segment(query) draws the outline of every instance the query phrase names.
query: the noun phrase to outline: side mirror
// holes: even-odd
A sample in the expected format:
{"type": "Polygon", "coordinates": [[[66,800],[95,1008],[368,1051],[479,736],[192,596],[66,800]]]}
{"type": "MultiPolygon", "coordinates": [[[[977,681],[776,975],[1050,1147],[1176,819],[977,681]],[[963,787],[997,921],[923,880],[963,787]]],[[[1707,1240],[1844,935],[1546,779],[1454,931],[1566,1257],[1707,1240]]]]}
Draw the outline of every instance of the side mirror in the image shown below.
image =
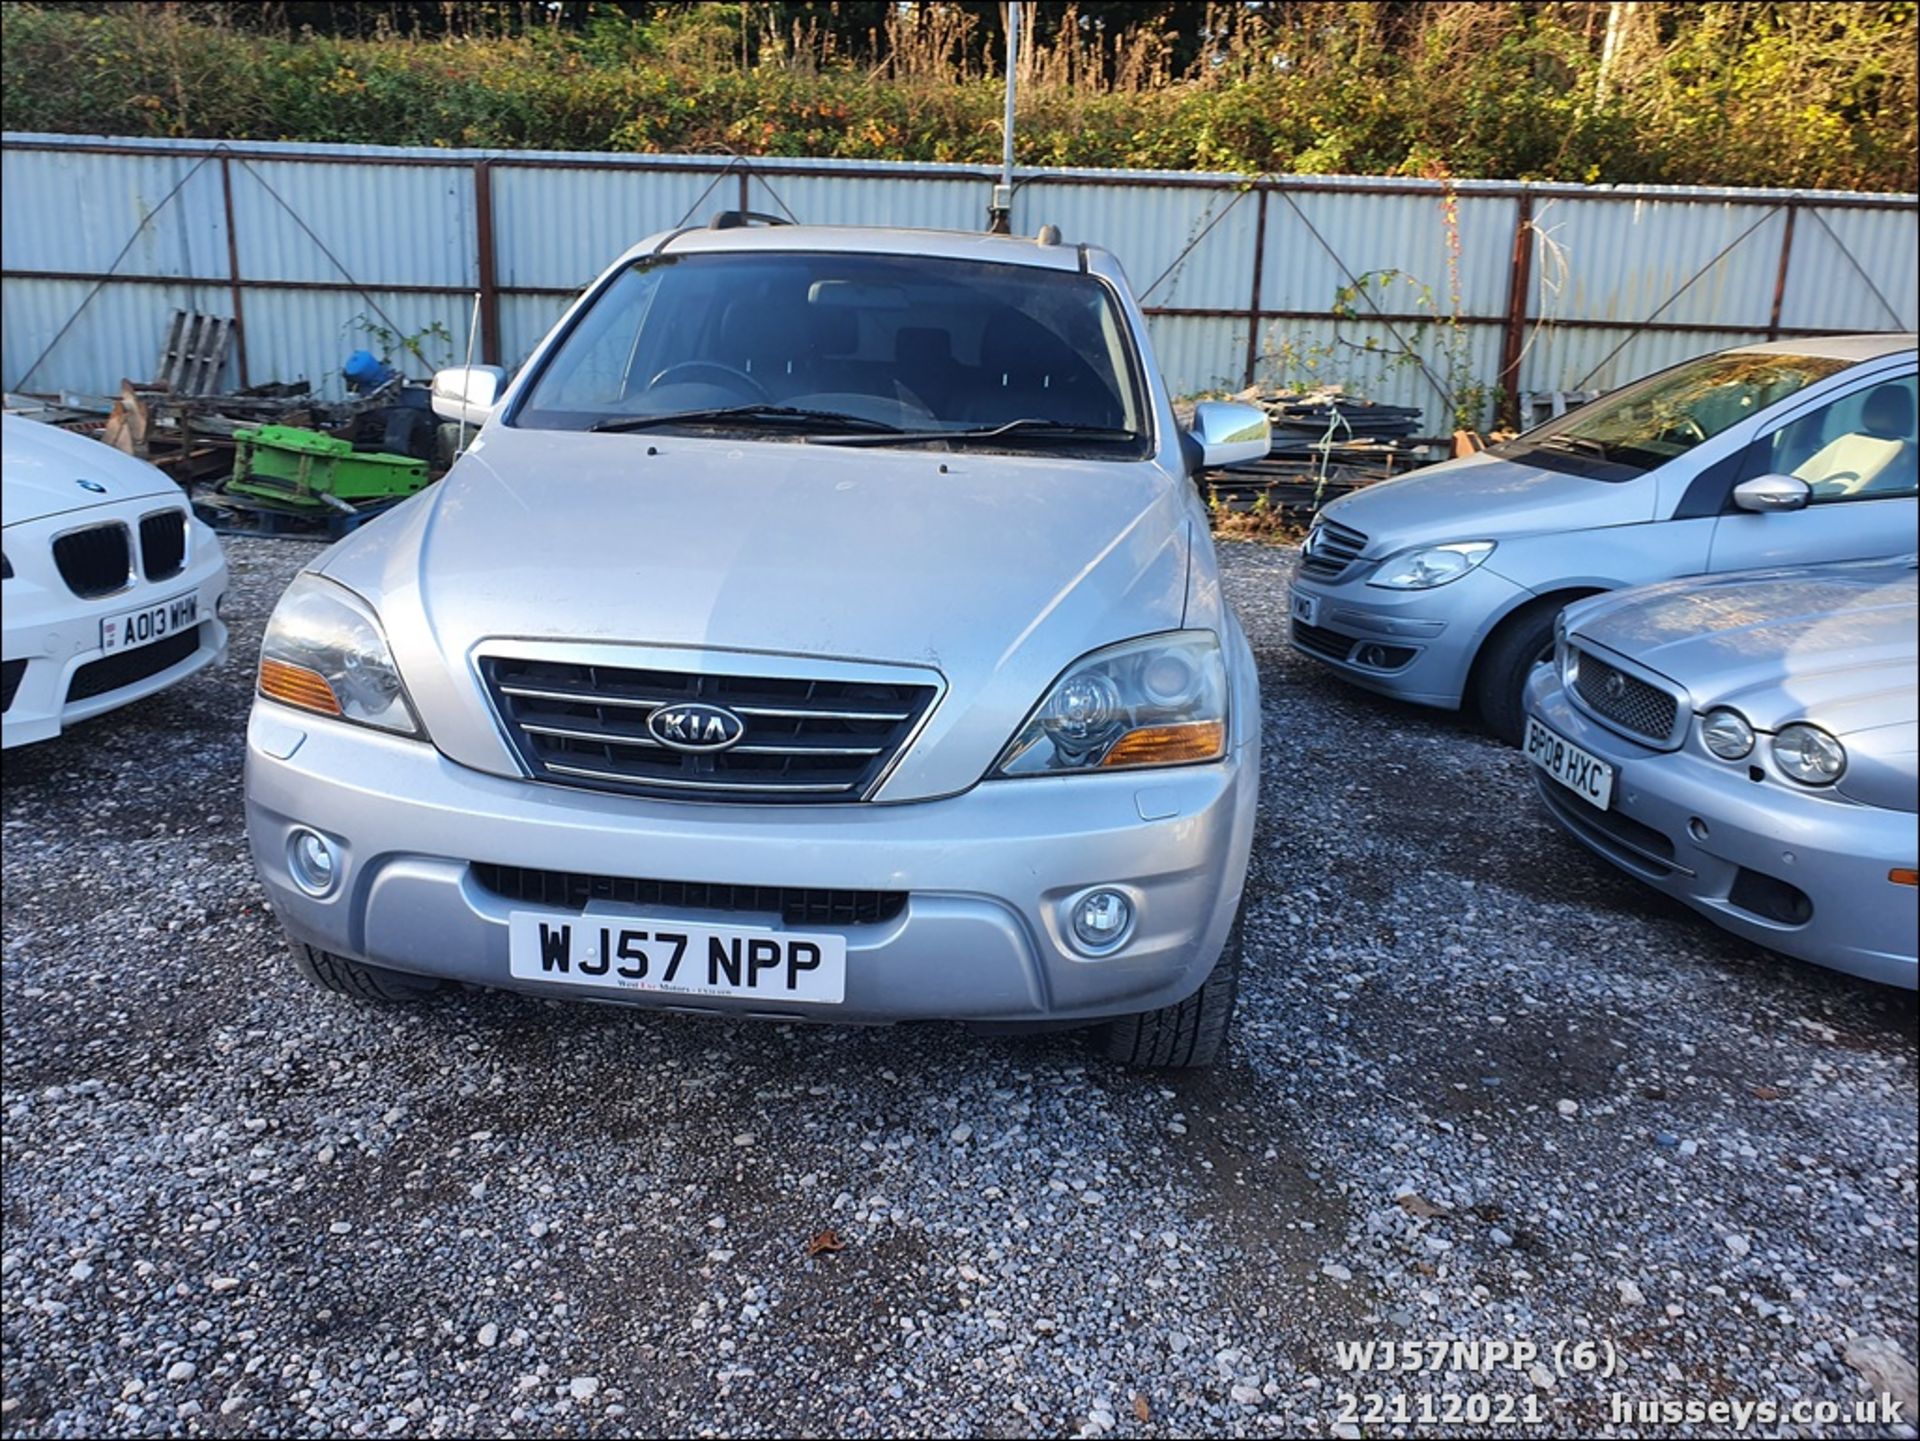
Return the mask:
{"type": "Polygon", "coordinates": [[[1197,471],[1263,459],[1271,449],[1270,423],[1266,412],[1254,406],[1237,402],[1204,401],[1196,405],[1192,424],[1188,433],[1198,450],[1197,471]]]}
{"type": "Polygon", "coordinates": [[[1732,492],[1732,502],[1737,509],[1755,513],[1787,512],[1806,508],[1812,497],[1811,488],[1804,480],[1788,475],[1773,473],[1752,478],[1737,485],[1732,492]]]}
{"type": "Polygon", "coordinates": [[[430,401],[433,412],[444,419],[463,422],[476,427],[484,424],[494,409],[506,385],[507,371],[493,365],[442,369],[433,376],[430,401]]]}

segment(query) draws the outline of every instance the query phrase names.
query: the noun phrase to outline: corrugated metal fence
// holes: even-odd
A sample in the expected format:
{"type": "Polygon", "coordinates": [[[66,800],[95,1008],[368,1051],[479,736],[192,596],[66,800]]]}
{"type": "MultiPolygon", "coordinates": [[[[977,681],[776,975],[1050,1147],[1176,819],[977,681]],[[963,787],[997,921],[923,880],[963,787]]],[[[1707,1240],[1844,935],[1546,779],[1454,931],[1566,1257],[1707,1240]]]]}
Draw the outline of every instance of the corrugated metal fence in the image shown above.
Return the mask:
{"type": "MultiPolygon", "coordinates": [[[[1522,184],[1081,170],[1021,172],[1015,226],[1028,234],[1046,222],[1118,253],[1151,316],[1157,353],[1176,393],[1188,394],[1261,382],[1342,381],[1376,399],[1421,406],[1436,432],[1495,393],[1606,388],[1694,353],[1761,339],[1850,330],[1915,330],[1920,204],[1911,195],[1522,184]]],[[[523,358],[577,290],[635,239],[725,208],[752,208],[809,222],[980,229],[993,172],[983,167],[789,160],[198,142],[9,134],[0,138],[0,272],[4,285],[4,378],[7,389],[102,391],[153,373],[165,319],[176,307],[236,315],[241,321],[227,384],[306,378],[338,395],[337,365],[350,350],[415,335],[430,365],[460,360],[478,295],[476,356],[510,365],[523,358]]]]}

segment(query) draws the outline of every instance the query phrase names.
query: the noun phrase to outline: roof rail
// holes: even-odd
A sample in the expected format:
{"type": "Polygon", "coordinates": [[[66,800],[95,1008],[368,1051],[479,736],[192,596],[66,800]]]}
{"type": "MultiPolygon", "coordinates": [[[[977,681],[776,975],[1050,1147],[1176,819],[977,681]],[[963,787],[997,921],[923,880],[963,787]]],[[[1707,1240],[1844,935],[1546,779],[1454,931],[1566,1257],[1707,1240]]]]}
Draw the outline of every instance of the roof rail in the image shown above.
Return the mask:
{"type": "Polygon", "coordinates": [[[782,218],[769,214],[744,210],[729,210],[715,213],[709,220],[707,228],[711,230],[722,230],[745,227],[755,223],[770,226],[782,226],[792,223],[782,218]]]}

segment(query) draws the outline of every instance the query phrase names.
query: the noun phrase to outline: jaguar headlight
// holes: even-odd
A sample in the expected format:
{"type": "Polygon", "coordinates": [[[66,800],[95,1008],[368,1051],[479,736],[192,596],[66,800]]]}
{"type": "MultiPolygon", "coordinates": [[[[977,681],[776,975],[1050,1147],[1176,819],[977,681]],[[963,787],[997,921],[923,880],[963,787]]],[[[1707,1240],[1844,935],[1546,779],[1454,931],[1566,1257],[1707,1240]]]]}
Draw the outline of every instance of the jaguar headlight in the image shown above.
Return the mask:
{"type": "Polygon", "coordinates": [[[1472,541],[1417,548],[1388,558],[1382,565],[1378,574],[1367,582],[1370,586],[1406,590],[1426,590],[1450,583],[1479,566],[1496,548],[1492,541],[1472,541]]]}
{"type": "Polygon", "coordinates": [[[295,579],[276,606],[262,643],[258,688],[260,695],[297,708],[401,734],[422,734],[375,613],[359,596],[319,576],[304,574],[295,579]]]}
{"type": "Polygon", "coordinates": [[[1085,656],[1062,675],[1023,724],[995,766],[996,776],[1022,776],[1185,764],[1217,760],[1226,752],[1226,675],[1219,644],[1212,632],[1192,631],[1156,635],[1105,648],[1085,656]]]}
{"type": "Polygon", "coordinates": [[[1729,709],[1719,709],[1706,714],[1702,724],[1702,740],[1707,749],[1718,758],[1729,761],[1737,761],[1746,757],[1753,748],[1755,737],[1752,727],[1739,712],[1729,709]]]}
{"type": "Polygon", "coordinates": [[[1838,740],[1817,726],[1805,723],[1794,723],[1781,728],[1772,739],[1772,754],[1777,765],[1791,778],[1808,785],[1828,785],[1839,779],[1846,769],[1846,752],[1838,740]]]}

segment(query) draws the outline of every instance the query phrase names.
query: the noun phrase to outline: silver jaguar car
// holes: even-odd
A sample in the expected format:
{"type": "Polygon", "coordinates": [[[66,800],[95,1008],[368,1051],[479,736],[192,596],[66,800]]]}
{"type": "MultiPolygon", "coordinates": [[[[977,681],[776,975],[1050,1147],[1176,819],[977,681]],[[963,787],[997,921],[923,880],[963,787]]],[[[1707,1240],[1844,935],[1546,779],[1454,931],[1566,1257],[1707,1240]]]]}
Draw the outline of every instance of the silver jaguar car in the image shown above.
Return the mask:
{"type": "Polygon", "coordinates": [[[1730,931],[1788,955],[1911,990],[1916,985],[1917,697],[1920,693],[1920,579],[1912,556],[1898,561],[1773,570],[1649,587],[1575,605],[1563,617],[1554,666],[1539,668],[1529,685],[1525,748],[1549,813],[1576,839],[1618,867],[1668,892],[1730,931]]]}
{"type": "Polygon", "coordinates": [[[1559,611],[1581,597],[1684,576],[1888,556],[1909,547],[1920,520],[1915,337],[1908,334],[1805,339],[1750,346],[1697,358],[1640,380],[1487,451],[1364,488],[1325,507],[1305,544],[1291,595],[1293,645],[1346,679],[1397,698],[1440,708],[1474,707],[1495,735],[1520,740],[1522,694],[1531,668],[1549,652],[1559,611]]]}
{"type": "Polygon", "coordinates": [[[1254,820],[1260,720],[1254,659],[1222,592],[1193,471],[1267,453],[1263,413],[1209,403],[1180,430],[1121,269],[1105,251],[1042,239],[756,225],[734,214],[642,242],[589,288],[511,383],[484,367],[441,374],[435,408],[481,428],[444,481],[331,549],[287,590],[266,632],[249,735],[247,804],[253,859],[307,978],[364,996],[407,996],[448,981],[732,1016],[880,1022],[943,1018],[995,1029],[1101,1023],[1110,1055],[1142,1064],[1204,1065],[1225,1036],[1239,962],[1237,917],[1254,820]]]}

